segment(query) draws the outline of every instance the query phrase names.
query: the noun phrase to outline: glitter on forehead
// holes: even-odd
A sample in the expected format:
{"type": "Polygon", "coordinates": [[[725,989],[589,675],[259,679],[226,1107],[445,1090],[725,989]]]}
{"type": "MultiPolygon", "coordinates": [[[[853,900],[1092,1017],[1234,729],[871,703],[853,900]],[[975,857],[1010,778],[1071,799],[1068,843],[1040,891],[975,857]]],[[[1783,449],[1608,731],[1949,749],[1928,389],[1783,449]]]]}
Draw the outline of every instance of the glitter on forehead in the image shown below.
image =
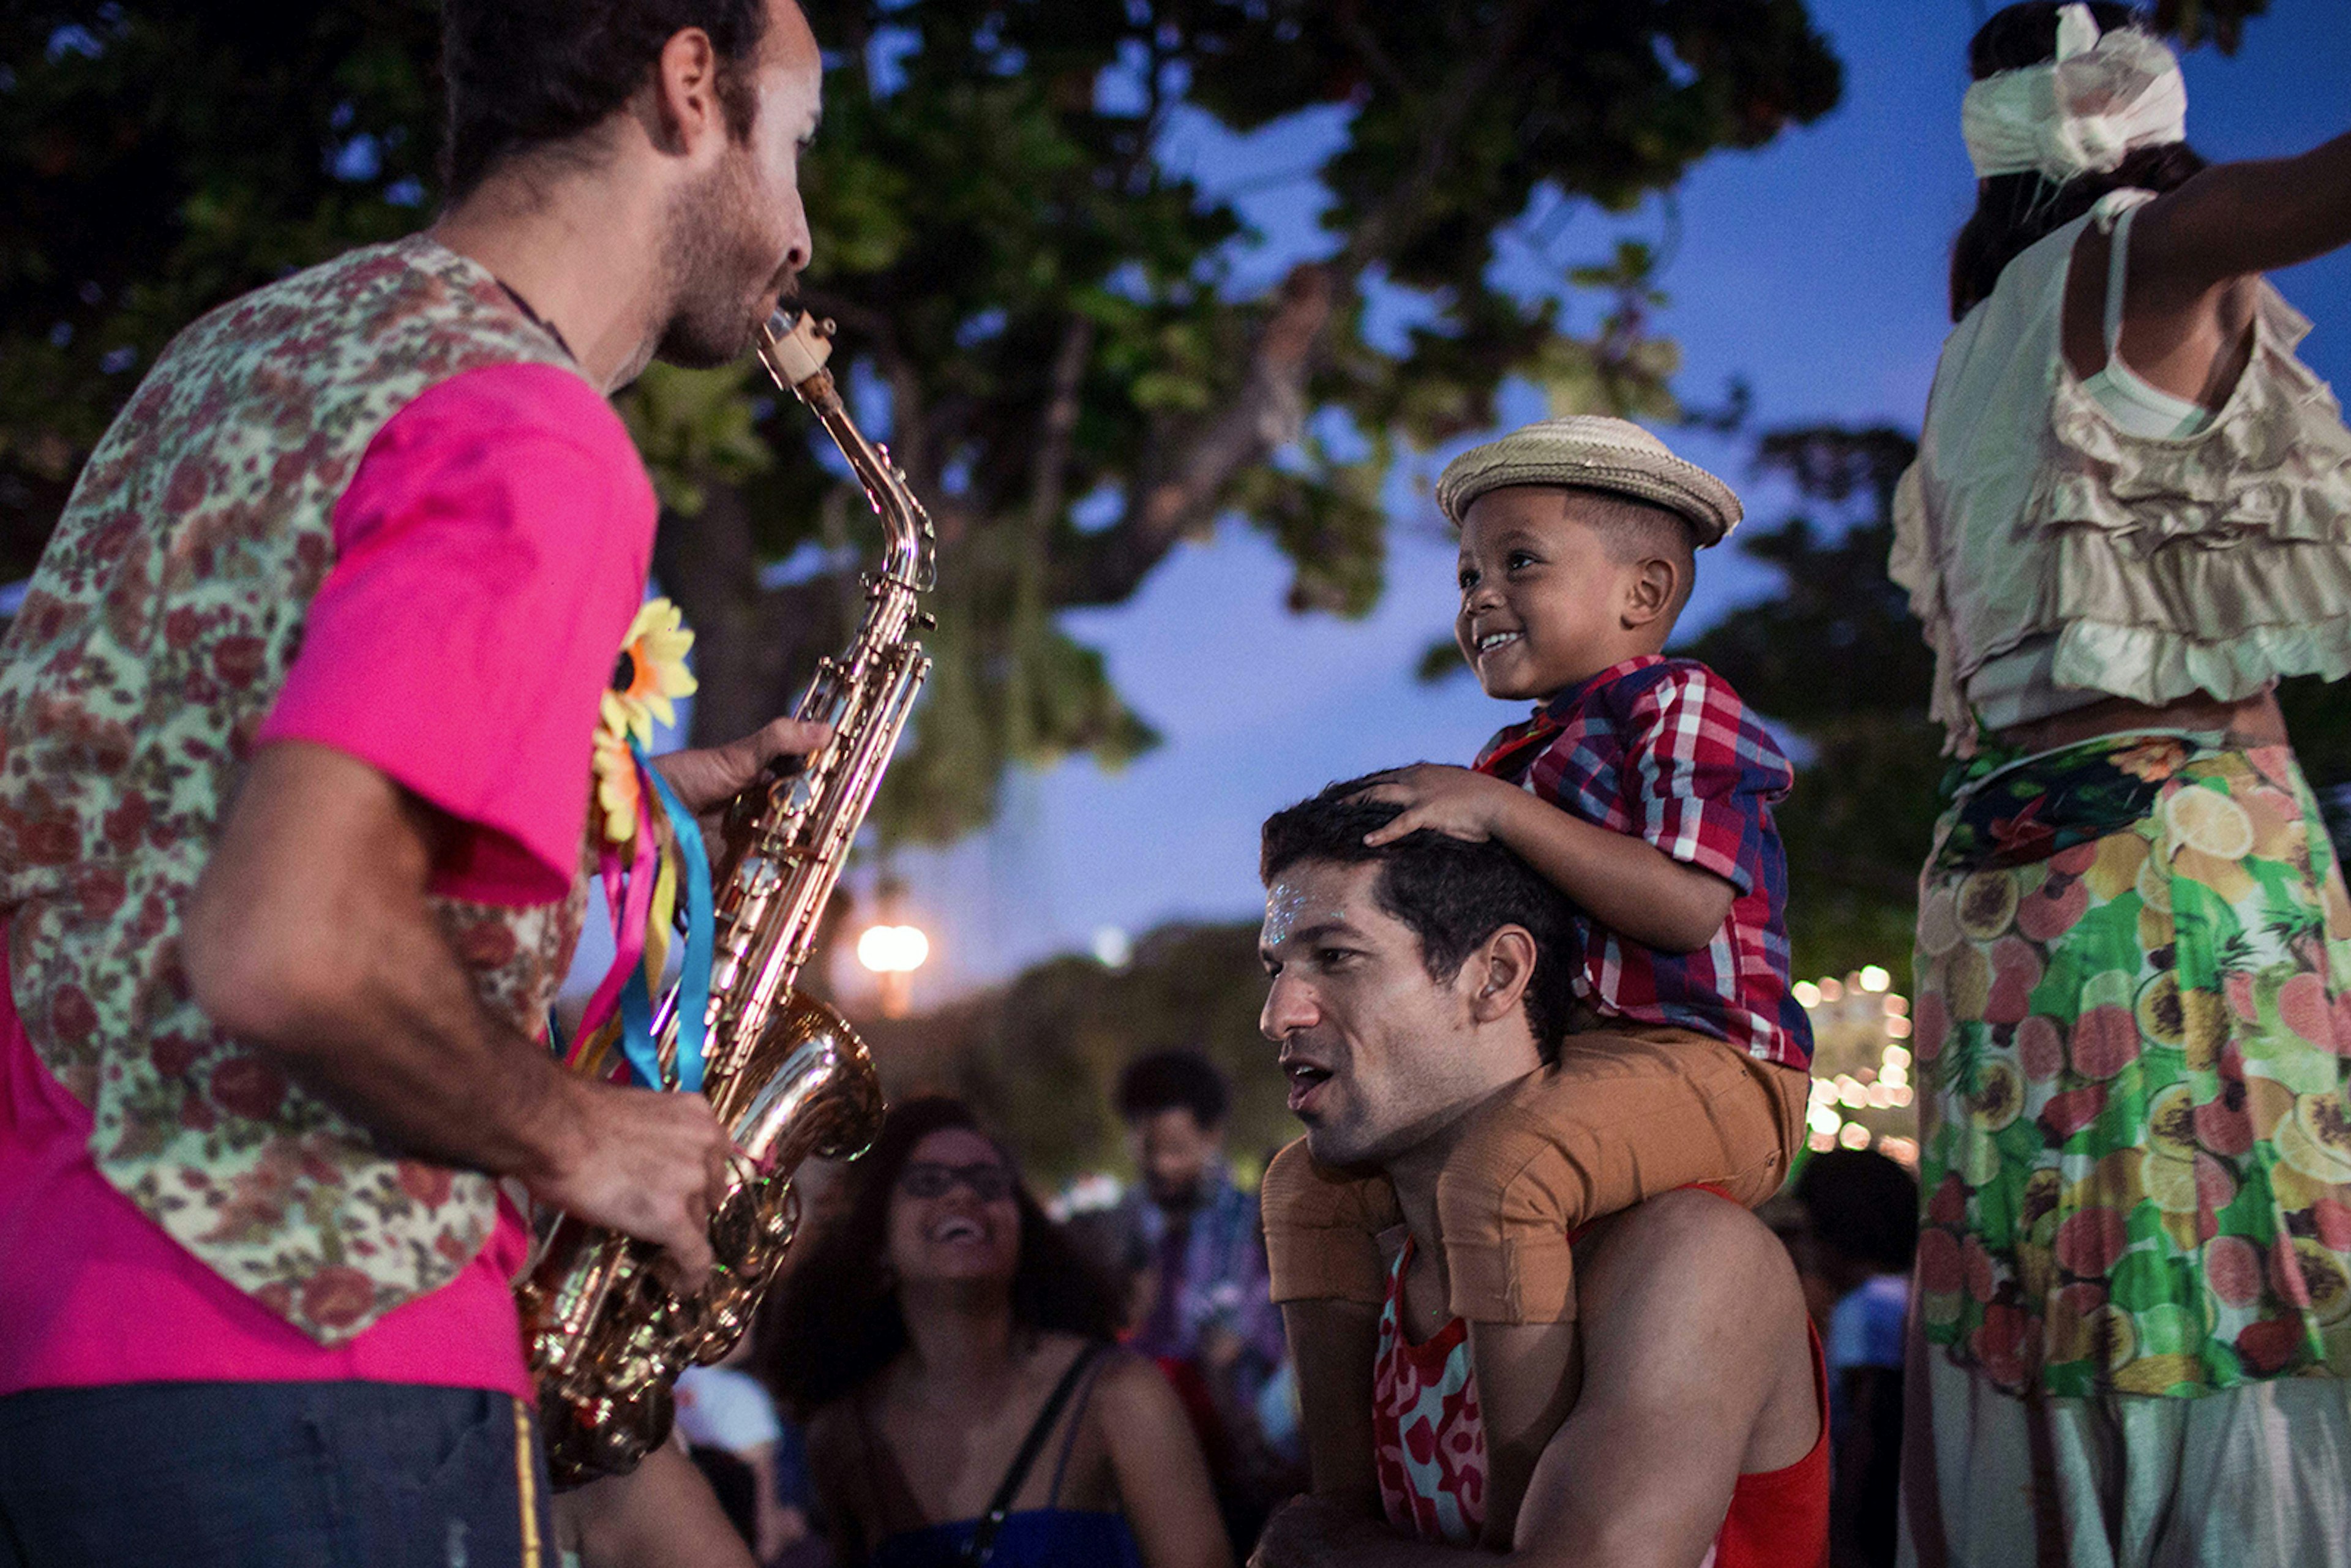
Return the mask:
{"type": "Polygon", "coordinates": [[[1261,941],[1268,947],[1280,946],[1296,931],[1309,903],[1308,892],[1290,879],[1284,877],[1269,889],[1261,941]]]}
{"type": "Polygon", "coordinates": [[[1270,951],[1298,938],[1301,934],[1329,926],[1351,926],[1359,923],[1358,899],[1363,880],[1359,873],[1377,871],[1373,864],[1342,864],[1304,861],[1285,871],[1268,890],[1266,914],[1259,943],[1270,951]]]}

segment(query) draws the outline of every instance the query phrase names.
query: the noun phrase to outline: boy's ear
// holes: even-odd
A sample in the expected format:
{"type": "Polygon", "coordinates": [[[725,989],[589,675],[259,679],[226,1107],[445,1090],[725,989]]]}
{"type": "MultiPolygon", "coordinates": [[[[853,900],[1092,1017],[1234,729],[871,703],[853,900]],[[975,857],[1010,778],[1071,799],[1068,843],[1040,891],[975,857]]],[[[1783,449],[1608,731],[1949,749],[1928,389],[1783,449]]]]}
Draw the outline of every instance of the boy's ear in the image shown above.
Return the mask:
{"type": "Polygon", "coordinates": [[[1652,557],[1641,559],[1627,577],[1621,614],[1626,629],[1648,626],[1669,613],[1676,600],[1682,569],[1675,561],[1664,557],[1652,557]]]}

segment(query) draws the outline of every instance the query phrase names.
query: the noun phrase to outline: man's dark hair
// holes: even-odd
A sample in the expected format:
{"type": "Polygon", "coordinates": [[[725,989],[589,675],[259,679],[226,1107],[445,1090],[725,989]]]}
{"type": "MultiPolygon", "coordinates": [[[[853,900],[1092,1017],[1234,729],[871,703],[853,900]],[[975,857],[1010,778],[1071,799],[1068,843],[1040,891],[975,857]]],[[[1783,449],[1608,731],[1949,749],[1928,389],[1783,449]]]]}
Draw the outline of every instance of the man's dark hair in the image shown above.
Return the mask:
{"type": "MultiPolygon", "coordinates": [[[[1950,308],[1954,322],[1991,295],[2001,270],[2032,245],[2087,213],[2101,196],[2118,189],[2141,189],[2160,193],[2177,187],[2208,165],[2185,141],[2133,149],[2113,171],[2085,172],[2058,185],[2030,170],[1981,180],[1977,206],[1954,242],[1950,270],[1950,308]]],[[[1994,14],[1977,33],[1970,45],[1970,75],[1977,79],[2054,60],[2059,6],[2057,0],[2027,0],[1994,14]]],[[[2095,0],[2087,7],[2102,33],[2125,28],[2146,30],[2145,19],[2130,5],[2095,0]]]]}
{"type": "Polygon", "coordinates": [[[1116,1089],[1115,1104],[1122,1120],[1132,1123],[1170,1109],[1187,1109],[1202,1130],[1212,1130],[1222,1124],[1228,1108],[1229,1093],[1223,1076],[1206,1057],[1194,1051],[1172,1050],[1150,1053],[1135,1060],[1123,1070],[1116,1089]]]}
{"type": "Polygon", "coordinates": [[[1271,815],[1262,828],[1260,876],[1268,885],[1297,862],[1381,864],[1372,890],[1379,906],[1416,933],[1428,973],[1439,984],[1451,982],[1471,953],[1505,925],[1520,925],[1534,937],[1538,959],[1525,995],[1525,1013],[1544,1061],[1554,1061],[1573,1003],[1573,936],[1568,901],[1513,852],[1496,841],[1468,841],[1430,830],[1420,830],[1394,843],[1374,847],[1364,843],[1366,835],[1388,824],[1402,810],[1397,805],[1348,799],[1375,782],[1377,775],[1327,786],[1320,794],[1271,815]]]}
{"type": "Polygon", "coordinates": [[[730,131],[738,141],[748,137],[758,106],[749,74],[767,26],[765,0],[445,0],[444,63],[449,117],[443,170],[449,201],[461,200],[496,166],[511,157],[568,142],[606,120],[644,84],[668,39],[684,29],[698,26],[708,35],[719,63],[716,88],[730,131]]]}
{"type": "Polygon", "coordinates": [[[1814,1241],[1883,1273],[1908,1270],[1916,1251],[1919,1202],[1917,1183],[1908,1171],[1889,1156],[1873,1150],[1838,1148],[1814,1154],[1808,1159],[1794,1186],[1793,1196],[1808,1215],[1814,1241]]]}

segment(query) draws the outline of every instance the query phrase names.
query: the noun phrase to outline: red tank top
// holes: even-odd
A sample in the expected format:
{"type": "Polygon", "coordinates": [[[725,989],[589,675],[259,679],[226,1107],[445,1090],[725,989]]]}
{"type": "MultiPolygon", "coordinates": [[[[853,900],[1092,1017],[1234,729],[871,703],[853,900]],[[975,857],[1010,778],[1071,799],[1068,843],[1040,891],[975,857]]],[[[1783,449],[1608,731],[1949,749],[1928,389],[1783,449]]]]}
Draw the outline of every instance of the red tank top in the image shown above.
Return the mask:
{"type": "MultiPolygon", "coordinates": [[[[1486,1441],[1463,1319],[1454,1318],[1419,1345],[1407,1340],[1401,1329],[1401,1287],[1414,1250],[1408,1239],[1392,1272],[1379,1326],[1374,1387],[1375,1462],[1384,1511],[1391,1527],[1427,1542],[1475,1545],[1485,1519],[1486,1441]]],[[[1804,1458],[1778,1470],[1740,1474],[1705,1568],[1816,1568],[1826,1561],[1829,1510],[1828,1387],[1821,1343],[1807,1321],[1821,1434],[1804,1458]]]]}

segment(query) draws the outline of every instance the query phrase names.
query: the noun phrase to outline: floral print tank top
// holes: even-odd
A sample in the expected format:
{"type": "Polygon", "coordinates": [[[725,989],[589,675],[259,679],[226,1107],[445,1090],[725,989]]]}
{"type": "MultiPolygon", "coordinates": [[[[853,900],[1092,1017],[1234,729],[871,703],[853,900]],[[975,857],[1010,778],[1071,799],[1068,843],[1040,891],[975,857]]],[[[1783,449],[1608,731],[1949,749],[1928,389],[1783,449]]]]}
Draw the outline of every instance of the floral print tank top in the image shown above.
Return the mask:
{"type": "Polygon", "coordinates": [[[1467,1321],[1454,1317],[1427,1341],[1416,1344],[1405,1337],[1401,1325],[1401,1291],[1415,1249],[1409,1239],[1393,1267],[1378,1328],[1374,1391],[1375,1462],[1384,1511],[1391,1528],[1422,1539],[1465,1546],[1476,1544],[1484,1524],[1487,1470],[1486,1437],[1467,1340],[1467,1321]]]}
{"type": "MultiPolygon", "coordinates": [[[[358,250],[226,304],[175,338],[89,460],[0,649],[0,914],[6,915],[15,1002],[41,1061],[94,1115],[93,1152],[99,1173],[212,1270],[320,1343],[339,1343],[458,1273],[491,1232],[496,1199],[489,1177],[399,1156],[370,1132],[212,1024],[197,1008],[180,959],[181,921],[246,759],[301,643],[307,609],[333,562],[332,510],[378,431],[423,390],[475,367],[522,362],[577,370],[553,338],[521,314],[486,270],[422,235],[358,250]]],[[[434,909],[485,1006],[526,1032],[537,1031],[580,930],[585,887],[562,903],[513,909],[437,899],[434,909]]]]}

